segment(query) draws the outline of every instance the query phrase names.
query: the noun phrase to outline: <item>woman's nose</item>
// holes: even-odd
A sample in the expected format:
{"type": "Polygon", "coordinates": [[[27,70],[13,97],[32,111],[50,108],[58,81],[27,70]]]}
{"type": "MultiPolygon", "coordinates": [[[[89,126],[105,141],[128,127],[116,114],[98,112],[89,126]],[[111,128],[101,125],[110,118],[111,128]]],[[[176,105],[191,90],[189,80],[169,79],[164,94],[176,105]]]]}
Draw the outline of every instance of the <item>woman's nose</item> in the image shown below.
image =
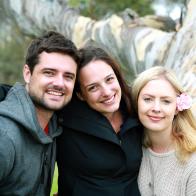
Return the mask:
{"type": "Polygon", "coordinates": [[[153,111],[156,112],[160,112],[161,110],[160,102],[159,101],[155,101],[153,107],[153,111]]]}
{"type": "Polygon", "coordinates": [[[109,86],[107,85],[103,85],[102,88],[102,93],[105,97],[106,96],[110,95],[110,91],[111,93],[109,86]]]}

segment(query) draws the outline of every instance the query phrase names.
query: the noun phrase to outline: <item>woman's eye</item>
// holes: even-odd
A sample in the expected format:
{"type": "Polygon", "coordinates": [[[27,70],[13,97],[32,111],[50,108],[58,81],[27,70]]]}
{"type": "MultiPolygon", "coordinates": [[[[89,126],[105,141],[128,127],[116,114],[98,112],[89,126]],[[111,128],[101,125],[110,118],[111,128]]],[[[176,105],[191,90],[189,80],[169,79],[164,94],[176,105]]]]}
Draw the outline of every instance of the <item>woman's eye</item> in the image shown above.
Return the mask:
{"type": "Polygon", "coordinates": [[[114,77],[109,77],[109,79],[108,77],[106,81],[110,82],[114,80],[114,77]]]}
{"type": "Polygon", "coordinates": [[[96,91],[97,87],[96,86],[92,86],[88,88],[89,93],[90,92],[92,92],[96,91]]]}
{"type": "Polygon", "coordinates": [[[172,102],[168,100],[164,100],[162,101],[166,104],[170,104],[172,102]]]}
{"type": "Polygon", "coordinates": [[[149,98],[144,98],[145,103],[146,102],[149,102],[153,99],[149,98]]]}

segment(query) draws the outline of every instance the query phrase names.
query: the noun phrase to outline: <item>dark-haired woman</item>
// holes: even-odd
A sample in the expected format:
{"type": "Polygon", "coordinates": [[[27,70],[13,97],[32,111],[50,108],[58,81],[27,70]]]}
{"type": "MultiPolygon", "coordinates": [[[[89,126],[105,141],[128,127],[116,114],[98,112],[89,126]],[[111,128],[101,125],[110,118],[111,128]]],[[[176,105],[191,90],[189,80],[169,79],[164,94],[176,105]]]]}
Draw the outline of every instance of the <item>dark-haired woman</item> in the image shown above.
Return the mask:
{"type": "Polygon", "coordinates": [[[131,105],[131,91],[123,77],[119,66],[105,51],[100,48],[92,47],[87,47],[80,50],[81,60],[77,76],[78,78],[75,90],[75,94],[70,104],[61,111],[61,115],[60,122],[63,126],[64,130],[57,142],[57,160],[59,172],[58,185],[58,196],[139,196],[140,194],[138,189],[137,180],[142,154],[142,148],[141,139],[142,129],[139,123],[135,117],[131,105]]]}

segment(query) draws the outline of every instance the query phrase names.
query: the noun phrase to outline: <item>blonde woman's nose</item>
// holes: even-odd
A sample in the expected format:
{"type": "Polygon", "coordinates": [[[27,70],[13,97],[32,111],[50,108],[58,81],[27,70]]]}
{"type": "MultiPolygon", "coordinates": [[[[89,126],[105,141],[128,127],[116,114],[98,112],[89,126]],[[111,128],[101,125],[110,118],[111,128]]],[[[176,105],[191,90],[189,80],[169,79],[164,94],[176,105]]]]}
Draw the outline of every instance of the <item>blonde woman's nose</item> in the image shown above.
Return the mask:
{"type": "Polygon", "coordinates": [[[161,107],[160,102],[156,100],[154,103],[153,107],[153,111],[156,112],[160,112],[161,111],[161,107]]]}

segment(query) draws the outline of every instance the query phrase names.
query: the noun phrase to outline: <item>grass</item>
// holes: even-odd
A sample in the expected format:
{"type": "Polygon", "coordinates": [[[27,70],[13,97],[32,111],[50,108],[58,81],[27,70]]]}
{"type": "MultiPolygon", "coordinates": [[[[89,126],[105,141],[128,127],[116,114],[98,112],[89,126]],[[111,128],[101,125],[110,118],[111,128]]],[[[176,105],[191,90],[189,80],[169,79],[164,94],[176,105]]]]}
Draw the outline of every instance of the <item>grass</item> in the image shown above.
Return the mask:
{"type": "Polygon", "coordinates": [[[55,169],[55,170],[54,174],[52,187],[51,191],[50,196],[54,196],[52,195],[58,192],[57,179],[58,181],[58,169],[56,164],[55,169]]]}

